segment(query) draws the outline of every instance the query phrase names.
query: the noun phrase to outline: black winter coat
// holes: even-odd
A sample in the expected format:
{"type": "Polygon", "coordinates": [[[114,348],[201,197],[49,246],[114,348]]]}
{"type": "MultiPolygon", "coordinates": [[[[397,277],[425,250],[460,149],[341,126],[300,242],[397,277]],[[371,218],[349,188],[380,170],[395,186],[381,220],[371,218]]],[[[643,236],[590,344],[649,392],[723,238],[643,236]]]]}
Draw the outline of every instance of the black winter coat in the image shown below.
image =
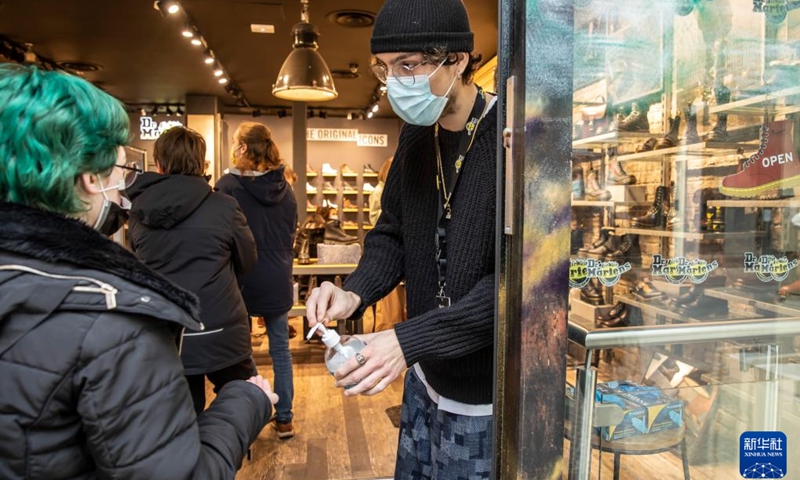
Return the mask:
{"type": "Polygon", "coordinates": [[[297,204],[291,187],[284,177],[284,165],[277,169],[263,174],[243,176],[235,169],[220,178],[214,188],[234,197],[239,203],[256,240],[258,251],[258,261],[255,267],[243,280],[243,296],[250,315],[273,317],[287,313],[293,305],[292,282],[293,243],[297,221],[297,204]]]}
{"type": "Polygon", "coordinates": [[[137,261],[133,255],[79,221],[30,208],[0,202],[0,408],[0,479],[112,479],[233,479],[246,450],[270,417],[269,401],[257,387],[244,381],[232,381],[223,387],[210,407],[196,418],[175,342],[181,328],[198,330],[196,299],[137,261]]]}
{"type": "Polygon", "coordinates": [[[179,286],[197,295],[200,300],[200,318],[206,328],[203,332],[185,332],[182,358],[187,375],[204,374],[222,369],[242,361],[252,355],[249,320],[237,279],[245,275],[256,264],[256,245],[246,220],[236,201],[227,196],[212,192],[210,187],[202,177],[181,175],[162,175],[155,173],[144,173],[127,192],[132,204],[129,223],[130,238],[135,255],[145,264],[179,286]]]}

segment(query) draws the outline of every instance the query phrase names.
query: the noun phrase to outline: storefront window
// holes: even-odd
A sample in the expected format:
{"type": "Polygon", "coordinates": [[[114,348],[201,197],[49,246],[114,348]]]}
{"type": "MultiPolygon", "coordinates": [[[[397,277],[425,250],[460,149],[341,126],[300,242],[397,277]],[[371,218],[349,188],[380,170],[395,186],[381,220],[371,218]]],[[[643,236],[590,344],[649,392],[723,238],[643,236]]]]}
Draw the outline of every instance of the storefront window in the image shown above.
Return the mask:
{"type": "Polygon", "coordinates": [[[792,0],[584,0],[575,2],[571,260],[570,271],[570,359],[565,448],[570,478],[781,478],[800,469],[800,279],[798,248],[800,213],[800,3],[792,0]]]}

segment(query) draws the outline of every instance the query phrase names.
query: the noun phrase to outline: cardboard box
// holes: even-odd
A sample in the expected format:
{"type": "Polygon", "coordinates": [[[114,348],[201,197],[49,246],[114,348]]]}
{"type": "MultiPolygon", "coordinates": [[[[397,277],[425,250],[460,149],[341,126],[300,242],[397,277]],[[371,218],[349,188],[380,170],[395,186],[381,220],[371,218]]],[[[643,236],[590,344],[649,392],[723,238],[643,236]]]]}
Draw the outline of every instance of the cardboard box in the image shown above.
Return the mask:
{"type": "Polygon", "coordinates": [[[646,186],[642,185],[606,185],[605,189],[611,193],[611,201],[618,202],[647,202],[646,194],[647,192],[646,186]]]}
{"type": "Polygon", "coordinates": [[[681,427],[683,423],[683,401],[667,395],[656,387],[650,387],[631,382],[608,382],[614,394],[627,401],[645,408],[647,414],[646,419],[647,433],[656,433],[662,431],[681,427]]]}
{"type": "Polygon", "coordinates": [[[623,411],[623,417],[621,422],[617,425],[599,428],[600,436],[607,441],[614,441],[633,436],[640,435],[647,433],[647,408],[641,405],[634,403],[619,396],[613,388],[609,385],[616,382],[609,382],[605,384],[597,384],[595,401],[602,403],[610,403],[617,404],[623,411]]]}

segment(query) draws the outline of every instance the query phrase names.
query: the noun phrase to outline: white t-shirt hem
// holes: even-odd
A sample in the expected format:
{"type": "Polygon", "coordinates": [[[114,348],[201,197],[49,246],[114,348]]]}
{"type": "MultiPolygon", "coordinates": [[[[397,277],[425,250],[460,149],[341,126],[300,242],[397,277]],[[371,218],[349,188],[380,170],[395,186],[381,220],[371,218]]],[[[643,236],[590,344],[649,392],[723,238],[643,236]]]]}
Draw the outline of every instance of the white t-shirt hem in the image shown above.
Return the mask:
{"type": "Polygon", "coordinates": [[[433,402],[437,404],[439,410],[459,415],[476,417],[481,416],[489,416],[493,414],[493,404],[479,404],[475,405],[463,403],[439,395],[427,382],[424,374],[419,364],[414,364],[413,368],[419,378],[425,386],[429,397],[433,402]]]}

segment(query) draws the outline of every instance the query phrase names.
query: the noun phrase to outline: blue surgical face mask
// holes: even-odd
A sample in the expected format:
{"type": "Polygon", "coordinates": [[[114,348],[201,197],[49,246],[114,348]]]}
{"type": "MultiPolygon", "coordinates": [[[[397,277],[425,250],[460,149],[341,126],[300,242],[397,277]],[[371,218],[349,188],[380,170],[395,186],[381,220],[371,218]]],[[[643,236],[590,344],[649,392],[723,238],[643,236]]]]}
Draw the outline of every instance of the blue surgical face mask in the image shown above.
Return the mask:
{"type": "Polygon", "coordinates": [[[452,89],[458,76],[454,77],[450,86],[444,96],[438,96],[432,93],[430,85],[430,77],[436,74],[443,64],[443,62],[429,75],[415,75],[413,85],[405,85],[392,75],[388,76],[387,81],[388,97],[394,112],[406,122],[413,125],[424,126],[433,125],[440,117],[448,101],[447,96],[452,89]]]}

